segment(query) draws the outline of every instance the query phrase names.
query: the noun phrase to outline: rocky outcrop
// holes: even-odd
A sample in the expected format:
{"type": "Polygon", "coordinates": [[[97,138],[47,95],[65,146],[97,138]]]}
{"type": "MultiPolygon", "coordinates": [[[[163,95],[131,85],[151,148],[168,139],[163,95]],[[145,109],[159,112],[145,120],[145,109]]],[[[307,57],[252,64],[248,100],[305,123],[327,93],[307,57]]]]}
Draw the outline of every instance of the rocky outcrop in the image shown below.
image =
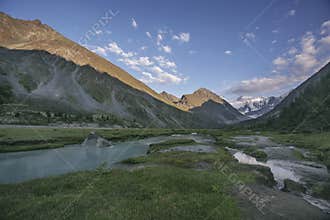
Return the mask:
{"type": "Polygon", "coordinates": [[[91,132],[87,137],[82,144],[82,146],[87,147],[94,147],[92,146],[101,147],[110,147],[112,145],[111,142],[99,136],[94,132],[91,132]]]}

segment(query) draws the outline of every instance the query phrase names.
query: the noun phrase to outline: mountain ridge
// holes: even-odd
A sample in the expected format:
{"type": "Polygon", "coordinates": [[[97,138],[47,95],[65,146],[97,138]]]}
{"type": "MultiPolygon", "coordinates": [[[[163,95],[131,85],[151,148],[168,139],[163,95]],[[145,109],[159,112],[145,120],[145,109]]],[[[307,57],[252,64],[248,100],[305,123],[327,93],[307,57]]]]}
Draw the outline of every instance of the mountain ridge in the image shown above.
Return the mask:
{"type": "Polygon", "coordinates": [[[109,61],[83,47],[75,42],[67,38],[39,20],[23,20],[14,18],[0,11],[0,21],[2,25],[0,27],[0,46],[12,49],[39,50],[45,50],[52,54],[58,55],[81,66],[85,65],[89,65],[101,72],[105,72],[112,76],[117,78],[132,87],[145,92],[162,101],[168,104],[173,105],[173,104],[164,99],[156,92],[142,82],[136,79],[127,72],[109,61]]]}
{"type": "Polygon", "coordinates": [[[274,109],[257,119],[252,121],[252,126],[256,126],[258,127],[262,126],[276,129],[280,129],[292,131],[321,131],[330,129],[330,61],[328,63],[289,93],[274,109]]]}
{"type": "Polygon", "coordinates": [[[241,118],[232,118],[234,114],[219,106],[217,107],[219,111],[213,112],[219,117],[217,121],[200,111],[182,111],[155,98],[148,94],[133,88],[116,78],[105,73],[101,73],[89,65],[80,66],[59,56],[40,50],[27,50],[9,49],[0,47],[0,94],[8,94],[4,96],[0,95],[0,101],[1,109],[0,113],[1,123],[18,124],[30,122],[41,124],[47,124],[50,120],[59,123],[67,120],[75,122],[84,122],[89,121],[107,123],[106,119],[116,125],[119,121],[121,126],[136,127],[199,128],[219,128],[228,123],[238,122],[241,118]]]}
{"type": "Polygon", "coordinates": [[[171,94],[164,91],[159,95],[161,95],[169,101],[173,102],[174,104],[180,108],[184,109],[188,111],[193,108],[203,106],[201,105],[210,100],[211,100],[217,103],[222,104],[226,101],[225,100],[215,93],[208,89],[204,88],[199,88],[192,93],[190,94],[185,94],[180,97],[182,98],[179,98],[171,94]]]}
{"type": "Polygon", "coordinates": [[[234,102],[230,103],[243,114],[248,116],[252,118],[257,118],[265,114],[273,109],[276,105],[280,103],[280,101],[286,96],[281,96],[277,97],[273,96],[265,97],[262,96],[258,97],[240,96],[234,102]]]}

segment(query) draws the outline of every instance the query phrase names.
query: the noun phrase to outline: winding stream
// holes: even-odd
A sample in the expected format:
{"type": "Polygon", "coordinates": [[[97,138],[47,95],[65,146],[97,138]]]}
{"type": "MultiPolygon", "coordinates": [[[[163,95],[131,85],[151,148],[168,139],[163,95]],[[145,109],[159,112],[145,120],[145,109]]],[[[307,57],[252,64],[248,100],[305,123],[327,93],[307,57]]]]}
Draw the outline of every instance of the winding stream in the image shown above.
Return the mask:
{"type": "Polygon", "coordinates": [[[307,190],[306,194],[301,194],[304,199],[311,204],[318,207],[324,211],[330,214],[330,202],[321,199],[315,198],[310,195],[312,186],[317,183],[322,182],[326,182],[330,176],[326,167],[326,166],[310,161],[300,160],[295,156],[294,151],[300,151],[300,153],[306,153],[306,151],[292,146],[285,146],[272,142],[269,138],[262,136],[238,136],[232,139],[239,147],[240,149],[227,148],[240,163],[245,164],[265,166],[270,168],[275,180],[277,183],[277,188],[281,190],[284,186],[284,180],[289,179],[304,185],[307,190]],[[263,151],[267,154],[268,158],[267,162],[259,162],[253,157],[242,152],[243,148],[249,146],[253,146],[263,151]]]}

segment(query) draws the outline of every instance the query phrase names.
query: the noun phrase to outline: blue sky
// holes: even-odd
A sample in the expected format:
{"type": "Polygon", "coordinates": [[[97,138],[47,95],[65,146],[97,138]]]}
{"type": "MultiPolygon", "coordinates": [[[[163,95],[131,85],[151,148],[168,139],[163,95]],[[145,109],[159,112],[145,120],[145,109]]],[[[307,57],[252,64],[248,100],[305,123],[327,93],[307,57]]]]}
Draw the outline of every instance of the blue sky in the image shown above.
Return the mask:
{"type": "Polygon", "coordinates": [[[330,60],[330,0],[295,0],[291,1],[283,0],[232,0],[228,1],[212,0],[206,1],[198,0],[168,0],[164,1],[146,0],[133,1],[123,0],[86,1],[2,0],[0,3],[0,10],[14,17],[24,19],[39,19],[67,37],[96,52],[143,81],[156,91],[167,91],[178,96],[191,92],[201,87],[205,87],[231,100],[241,95],[256,96],[280,95],[293,88],[330,60]]]}

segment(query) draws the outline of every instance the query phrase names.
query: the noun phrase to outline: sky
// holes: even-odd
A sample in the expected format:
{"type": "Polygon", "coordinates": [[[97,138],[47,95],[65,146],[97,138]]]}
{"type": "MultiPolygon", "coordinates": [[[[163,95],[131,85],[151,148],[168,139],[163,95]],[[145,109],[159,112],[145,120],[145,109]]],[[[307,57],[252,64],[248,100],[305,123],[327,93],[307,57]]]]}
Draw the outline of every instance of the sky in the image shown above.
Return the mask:
{"type": "Polygon", "coordinates": [[[96,0],[92,1],[64,0],[51,1],[41,0],[0,0],[0,10],[16,18],[32,20],[37,18],[70,39],[95,52],[122,68],[158,92],[166,91],[179,97],[183,94],[188,94],[202,87],[210,89],[229,100],[233,100],[240,96],[259,96],[282,95],[294,88],[330,61],[330,0],[324,0],[239,0],[179,0],[141,0],[137,1],[119,0],[96,0]]]}

